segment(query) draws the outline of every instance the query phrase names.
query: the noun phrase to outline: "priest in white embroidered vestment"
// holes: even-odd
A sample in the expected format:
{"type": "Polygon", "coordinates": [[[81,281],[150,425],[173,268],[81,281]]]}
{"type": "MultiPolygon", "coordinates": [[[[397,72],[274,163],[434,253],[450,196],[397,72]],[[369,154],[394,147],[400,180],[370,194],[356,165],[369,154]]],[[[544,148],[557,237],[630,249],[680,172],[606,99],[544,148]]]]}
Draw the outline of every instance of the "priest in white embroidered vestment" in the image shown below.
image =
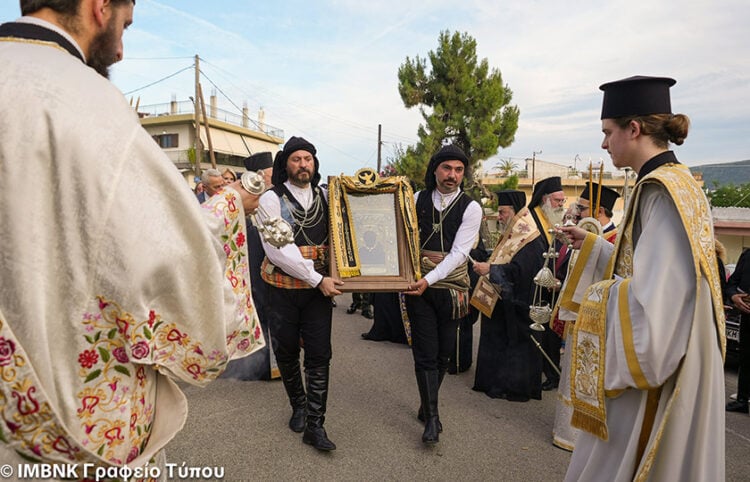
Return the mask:
{"type": "Polygon", "coordinates": [[[714,247],[713,227],[708,201],[687,168],[679,163],[667,143],[681,144],[687,135],[689,120],[684,114],[672,114],[669,89],[676,82],[672,79],[637,76],[601,85],[604,95],[602,114],[603,145],[617,168],[630,167],[639,175],[614,245],[577,227],[563,228],[581,251],[577,264],[584,263],[583,276],[600,282],[579,284],[572,299],[580,305],[573,335],[571,370],[572,424],[581,429],[565,480],[574,481],[628,480],[720,481],[725,479],[725,435],[723,358],[725,346],[723,306],[714,247]]]}
{"type": "Polygon", "coordinates": [[[134,0],[27,1],[21,0],[23,18],[0,26],[0,219],[0,459],[5,463],[29,459],[51,463],[142,466],[153,459],[184,425],[187,401],[173,379],[201,386],[218,376],[228,361],[260,349],[264,342],[251,299],[245,242],[245,213],[256,208],[258,200],[235,182],[200,208],[184,179],[140,124],[124,96],[105,78],[108,66],[122,57],[122,32],[132,20],[134,0]]]}

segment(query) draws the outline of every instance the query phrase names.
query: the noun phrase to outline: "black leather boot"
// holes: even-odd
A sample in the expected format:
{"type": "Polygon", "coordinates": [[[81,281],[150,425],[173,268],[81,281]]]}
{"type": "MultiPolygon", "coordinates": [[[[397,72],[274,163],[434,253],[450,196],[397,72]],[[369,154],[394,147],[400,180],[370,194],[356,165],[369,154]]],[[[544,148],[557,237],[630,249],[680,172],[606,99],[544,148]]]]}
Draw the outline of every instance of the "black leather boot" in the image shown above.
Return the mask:
{"type": "Polygon", "coordinates": [[[432,370],[428,371],[421,371],[415,372],[425,419],[425,428],[422,437],[423,444],[431,445],[439,442],[439,424],[438,405],[439,375],[438,370],[432,370]]]}
{"type": "Polygon", "coordinates": [[[307,400],[301,377],[299,362],[288,364],[278,363],[280,374],[293,411],[292,415],[289,421],[289,428],[296,433],[300,433],[304,430],[305,422],[307,400]]]}
{"type": "Polygon", "coordinates": [[[306,368],[307,396],[307,415],[303,438],[303,442],[321,451],[330,451],[336,449],[336,445],[328,439],[327,434],[323,426],[325,418],[329,378],[329,366],[313,368],[306,368]]]}
{"type": "MultiPolygon", "coordinates": [[[[438,369],[438,389],[441,386],[446,373],[446,369],[438,369]]],[[[418,411],[418,420],[424,423],[425,422],[425,418],[422,405],[420,404],[418,411]]],[[[441,422],[438,419],[438,433],[442,433],[443,430],[441,422]]]]}

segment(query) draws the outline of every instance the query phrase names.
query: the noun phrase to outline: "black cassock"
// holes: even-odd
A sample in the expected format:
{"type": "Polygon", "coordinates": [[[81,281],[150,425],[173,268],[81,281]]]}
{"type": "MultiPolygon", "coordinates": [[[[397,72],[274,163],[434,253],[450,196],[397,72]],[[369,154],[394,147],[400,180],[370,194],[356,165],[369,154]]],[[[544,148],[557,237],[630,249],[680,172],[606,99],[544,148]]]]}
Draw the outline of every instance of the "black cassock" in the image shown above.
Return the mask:
{"type": "Polygon", "coordinates": [[[396,343],[407,344],[407,339],[404,327],[401,309],[401,304],[399,298],[400,294],[396,292],[376,292],[371,294],[371,301],[374,313],[373,325],[367,334],[367,339],[374,341],[390,341],[396,343]]]}
{"type": "Polygon", "coordinates": [[[542,355],[529,336],[533,334],[539,341],[541,333],[530,329],[529,306],[533,303],[534,287],[533,278],[542,267],[545,260],[541,257],[546,248],[540,236],[518,251],[508,264],[490,266],[490,281],[502,285],[502,298],[497,302],[491,318],[482,315],[479,347],[477,357],[474,390],[483,392],[493,398],[502,398],[514,401],[527,401],[532,398],[541,400],[542,355]]]}

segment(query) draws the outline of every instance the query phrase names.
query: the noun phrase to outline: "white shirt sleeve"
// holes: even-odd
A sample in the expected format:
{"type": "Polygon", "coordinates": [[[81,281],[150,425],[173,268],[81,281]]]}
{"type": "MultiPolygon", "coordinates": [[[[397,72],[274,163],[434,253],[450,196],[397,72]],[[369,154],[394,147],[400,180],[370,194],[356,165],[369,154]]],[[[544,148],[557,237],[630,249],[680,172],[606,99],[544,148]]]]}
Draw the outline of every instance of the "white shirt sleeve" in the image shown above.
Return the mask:
{"type": "Polygon", "coordinates": [[[467,207],[463,215],[461,224],[457,232],[451,249],[447,256],[431,271],[425,276],[425,280],[431,285],[445,278],[466,260],[475,242],[479,231],[483,213],[480,205],[473,200],[467,207]]]}
{"type": "MultiPolygon", "coordinates": [[[[289,244],[281,248],[278,248],[271,245],[261,236],[262,244],[266,255],[271,263],[281,269],[290,276],[303,281],[314,287],[318,285],[322,280],[323,276],[315,271],[313,261],[304,258],[299,249],[295,244],[289,244]]],[[[268,191],[261,196],[259,201],[261,208],[271,217],[281,217],[280,200],[277,194],[272,191],[268,191]]]]}

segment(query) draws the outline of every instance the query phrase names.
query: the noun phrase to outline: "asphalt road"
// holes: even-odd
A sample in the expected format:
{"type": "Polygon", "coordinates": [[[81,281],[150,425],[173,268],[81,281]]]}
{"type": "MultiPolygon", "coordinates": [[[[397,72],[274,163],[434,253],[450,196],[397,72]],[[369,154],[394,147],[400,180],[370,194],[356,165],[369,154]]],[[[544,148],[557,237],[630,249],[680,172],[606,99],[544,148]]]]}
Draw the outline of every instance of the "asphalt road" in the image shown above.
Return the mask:
{"type": "MultiPolygon", "coordinates": [[[[410,350],[406,345],[361,340],[360,334],[369,330],[372,322],[357,314],[348,315],[344,312],[350,301],[349,294],[338,297],[338,307],[334,309],[333,356],[326,430],[338,447],[333,453],[322,453],[302,443],[300,434],[293,433],[286,426],[291,413],[281,381],[242,381],[219,379],[206,388],[183,387],[188,398],[190,413],[185,427],[167,447],[168,462],[189,467],[224,467],[225,480],[331,480],[360,481],[378,480],[485,481],[546,481],[563,479],[571,454],[551,445],[551,437],[555,408],[555,392],[544,392],[543,400],[520,403],[494,399],[471,390],[475,368],[458,375],[447,375],[440,392],[440,414],[444,429],[437,446],[425,447],[421,442],[422,426],[415,417],[419,402],[410,350]]],[[[727,481],[750,481],[750,416],[727,413],[726,434],[727,481]]],[[[726,372],[726,395],[736,392],[736,371],[729,368],[726,372]]],[[[477,323],[474,332],[475,355],[479,336],[477,323]]]]}

